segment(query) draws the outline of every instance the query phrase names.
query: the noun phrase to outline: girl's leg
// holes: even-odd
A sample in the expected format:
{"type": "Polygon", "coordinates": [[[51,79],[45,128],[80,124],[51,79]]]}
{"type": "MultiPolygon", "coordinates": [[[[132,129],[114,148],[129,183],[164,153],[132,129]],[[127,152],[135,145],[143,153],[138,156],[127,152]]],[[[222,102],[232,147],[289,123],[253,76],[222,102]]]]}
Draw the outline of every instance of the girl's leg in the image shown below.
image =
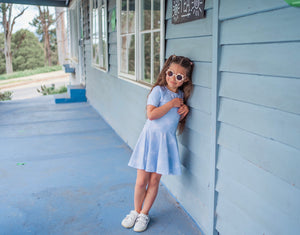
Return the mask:
{"type": "Polygon", "coordinates": [[[148,215],[149,212],[154,202],[157,195],[160,181],[161,177],[161,174],[154,173],[150,173],[150,178],[144,202],[143,209],[142,207],[141,213],[148,215]]]}
{"type": "Polygon", "coordinates": [[[150,177],[150,173],[143,170],[139,170],[138,168],[137,173],[137,175],[135,188],[134,197],[134,204],[135,210],[139,213],[141,212],[142,206],[145,198],[148,182],[149,184],[150,177]]]}

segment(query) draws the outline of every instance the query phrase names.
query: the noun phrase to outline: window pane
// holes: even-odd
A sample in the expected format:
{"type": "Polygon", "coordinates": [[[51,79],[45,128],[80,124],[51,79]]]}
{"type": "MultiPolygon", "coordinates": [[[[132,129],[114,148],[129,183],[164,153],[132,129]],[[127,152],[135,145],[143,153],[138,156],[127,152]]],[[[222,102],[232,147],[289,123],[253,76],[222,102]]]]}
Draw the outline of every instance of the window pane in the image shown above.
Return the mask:
{"type": "Polygon", "coordinates": [[[128,21],[128,33],[134,33],[135,31],[135,0],[129,0],[129,4],[128,21]]]}
{"type": "Polygon", "coordinates": [[[122,0],[122,4],[121,2],[122,6],[121,4],[122,11],[127,11],[127,0],[122,0]]]}
{"type": "Polygon", "coordinates": [[[121,37],[121,65],[120,70],[121,72],[134,75],[135,73],[135,36],[133,35],[128,35],[130,36],[125,36],[121,37]]]}
{"type": "Polygon", "coordinates": [[[153,9],[154,9],[153,16],[153,28],[155,29],[159,29],[160,27],[160,0],[154,0],[153,3],[154,4],[153,9]]]}
{"type": "Polygon", "coordinates": [[[92,7],[94,7],[92,14],[93,14],[93,25],[92,34],[93,52],[93,63],[99,64],[99,24],[98,11],[96,4],[92,7]]]}
{"type": "Polygon", "coordinates": [[[105,38],[107,28],[106,21],[106,17],[105,8],[104,5],[101,9],[102,27],[101,26],[102,30],[102,37],[105,38]]]}
{"type": "Polygon", "coordinates": [[[128,64],[129,62],[128,69],[128,73],[134,75],[135,73],[135,35],[131,35],[127,37],[128,39],[129,48],[128,51],[128,64]]]}
{"type": "Polygon", "coordinates": [[[151,1],[147,0],[142,0],[141,7],[141,15],[141,30],[147,30],[151,29],[151,1]]]}
{"type": "Polygon", "coordinates": [[[104,68],[105,68],[107,64],[106,63],[106,59],[107,41],[107,37],[106,39],[107,32],[106,15],[105,8],[106,7],[102,6],[101,11],[101,19],[102,23],[101,28],[101,36],[102,42],[101,49],[102,47],[101,58],[102,58],[101,61],[100,66],[104,68]]]}
{"type": "Polygon", "coordinates": [[[107,61],[107,20],[106,5],[104,1],[102,0],[93,0],[92,5],[91,13],[92,23],[91,31],[92,53],[92,64],[96,66],[106,70],[108,62],[107,61]]]}
{"type": "Polygon", "coordinates": [[[155,82],[159,74],[160,70],[160,32],[156,32],[152,35],[154,36],[153,40],[154,40],[154,70],[154,74],[153,78],[154,82],[155,82]]]}
{"type": "Polygon", "coordinates": [[[106,41],[103,40],[102,42],[103,54],[103,58],[102,56],[103,60],[102,67],[105,68],[106,68],[107,64],[106,52],[107,48],[106,50],[107,45],[106,41]]]}
{"type": "Polygon", "coordinates": [[[142,38],[142,67],[143,69],[142,74],[142,80],[147,81],[145,82],[151,83],[151,33],[146,33],[148,34],[143,34],[141,38],[142,38]]]}
{"type": "Polygon", "coordinates": [[[127,67],[128,69],[127,50],[127,38],[128,37],[124,36],[122,37],[121,38],[121,62],[120,71],[124,73],[128,73],[127,67]]]}
{"type": "Polygon", "coordinates": [[[121,26],[121,34],[126,33],[127,33],[128,29],[127,31],[127,0],[122,0],[121,5],[122,3],[121,9],[122,7],[121,12],[121,22],[120,20],[121,26]]]}

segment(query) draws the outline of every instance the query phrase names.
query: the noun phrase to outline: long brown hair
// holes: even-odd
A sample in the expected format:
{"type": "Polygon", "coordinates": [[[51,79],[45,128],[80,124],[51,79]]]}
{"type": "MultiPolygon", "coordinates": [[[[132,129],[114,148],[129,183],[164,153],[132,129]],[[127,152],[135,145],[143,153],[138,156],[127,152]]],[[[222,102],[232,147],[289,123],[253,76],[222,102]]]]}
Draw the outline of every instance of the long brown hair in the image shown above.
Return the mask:
{"type": "MultiPolygon", "coordinates": [[[[149,94],[150,94],[154,87],[157,86],[167,86],[166,76],[166,72],[169,68],[172,63],[177,64],[181,66],[186,69],[186,73],[187,81],[184,82],[183,85],[178,88],[179,89],[183,91],[184,95],[183,103],[187,105],[188,100],[191,95],[193,89],[192,78],[192,74],[194,66],[194,64],[189,58],[182,56],[171,55],[166,61],[159,75],[158,76],[157,80],[154,84],[149,94]]],[[[187,115],[185,118],[180,121],[178,127],[179,133],[180,135],[183,131],[185,126],[187,115]]]]}

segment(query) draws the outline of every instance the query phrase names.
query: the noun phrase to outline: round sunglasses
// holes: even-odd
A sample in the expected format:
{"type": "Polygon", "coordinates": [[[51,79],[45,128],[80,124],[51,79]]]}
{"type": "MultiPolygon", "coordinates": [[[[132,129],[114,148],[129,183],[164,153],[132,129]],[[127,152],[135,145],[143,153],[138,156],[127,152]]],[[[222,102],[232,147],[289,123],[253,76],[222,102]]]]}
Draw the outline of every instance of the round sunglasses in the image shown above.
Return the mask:
{"type": "Polygon", "coordinates": [[[170,69],[166,71],[166,74],[170,77],[174,76],[175,75],[176,80],[179,81],[184,81],[185,77],[184,75],[180,74],[181,73],[176,74],[171,70],[170,69]]]}

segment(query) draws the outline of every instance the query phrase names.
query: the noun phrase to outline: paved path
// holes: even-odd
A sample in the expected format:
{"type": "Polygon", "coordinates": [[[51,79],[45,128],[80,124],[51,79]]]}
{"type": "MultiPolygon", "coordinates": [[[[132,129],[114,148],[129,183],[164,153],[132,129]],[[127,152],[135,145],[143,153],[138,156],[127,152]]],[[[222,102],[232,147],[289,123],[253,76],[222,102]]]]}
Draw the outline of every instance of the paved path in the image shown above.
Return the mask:
{"type": "MultiPolygon", "coordinates": [[[[65,235],[76,234],[104,234],[136,234],[131,230],[125,229],[119,224],[123,218],[133,206],[133,193],[136,171],[126,165],[132,151],[88,103],[54,104],[53,96],[44,96],[39,98],[16,101],[0,102],[0,211],[0,235],[53,234],[65,235]]],[[[150,215],[152,219],[148,230],[142,234],[159,234],[166,235],[182,234],[191,235],[200,234],[199,229],[190,218],[167,191],[165,187],[161,184],[158,196],[150,215]]]]}
{"type": "Polygon", "coordinates": [[[5,80],[0,80],[0,86],[1,92],[8,91],[13,91],[12,100],[16,100],[32,98],[42,96],[42,94],[37,92],[37,89],[40,89],[42,85],[46,85],[48,87],[55,83],[55,87],[58,88],[62,86],[67,86],[69,83],[69,74],[62,71],[56,71],[52,72],[34,75],[29,76],[20,78],[5,80]]]}

